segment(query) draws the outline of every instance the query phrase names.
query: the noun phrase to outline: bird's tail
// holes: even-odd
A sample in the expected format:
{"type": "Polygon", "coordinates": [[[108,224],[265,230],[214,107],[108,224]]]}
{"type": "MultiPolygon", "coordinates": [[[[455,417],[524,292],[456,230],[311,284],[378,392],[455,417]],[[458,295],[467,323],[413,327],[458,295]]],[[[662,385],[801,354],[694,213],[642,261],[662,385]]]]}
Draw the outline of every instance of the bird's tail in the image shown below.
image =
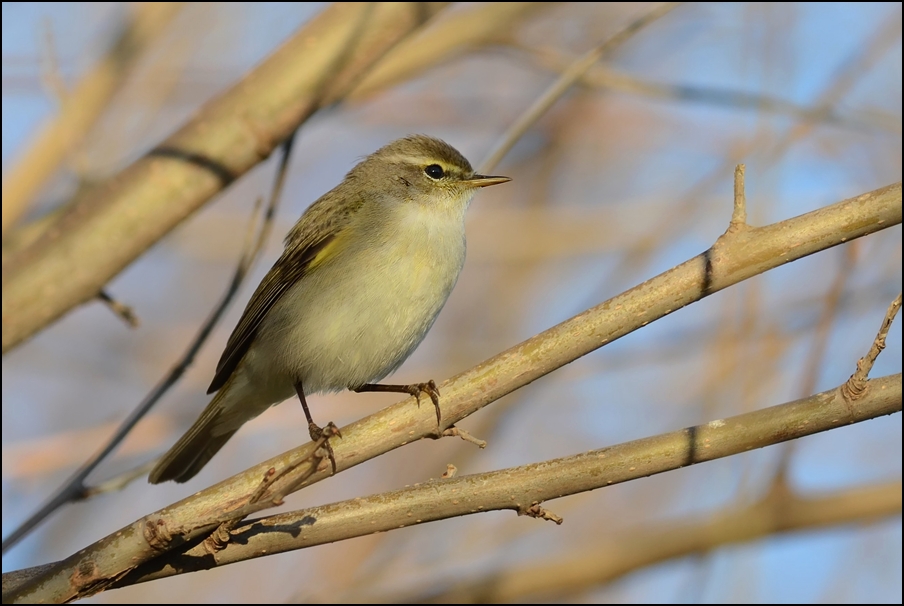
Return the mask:
{"type": "Polygon", "coordinates": [[[241,424],[224,432],[220,416],[225,410],[224,401],[230,389],[227,383],[216,395],[195,423],[159,461],[150,473],[148,481],[152,484],[157,484],[171,480],[182,483],[187,481],[197,474],[237,431],[241,424]]]}

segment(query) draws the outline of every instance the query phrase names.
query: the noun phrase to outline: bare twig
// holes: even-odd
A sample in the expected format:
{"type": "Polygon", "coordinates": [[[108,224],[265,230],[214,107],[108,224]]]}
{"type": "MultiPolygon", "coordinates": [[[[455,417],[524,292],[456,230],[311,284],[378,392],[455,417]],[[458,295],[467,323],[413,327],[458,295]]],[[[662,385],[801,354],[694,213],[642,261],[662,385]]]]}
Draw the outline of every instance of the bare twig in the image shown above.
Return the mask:
{"type": "Polygon", "coordinates": [[[258,487],[249,497],[248,501],[244,506],[224,512],[222,516],[223,520],[215,531],[203,541],[205,548],[209,553],[215,553],[225,548],[231,537],[231,533],[247,515],[272,507],[282,506],[285,496],[293,492],[317,470],[321,462],[329,457],[329,451],[324,447],[329,439],[338,433],[335,426],[331,424],[323,429],[332,431],[325,431],[317,441],[314,450],[306,454],[304,458],[291,463],[278,471],[274,468],[267,469],[258,487]],[[301,475],[294,477],[292,481],[276,490],[272,490],[281,479],[289,475],[302,464],[307,462],[311,463],[301,475]]]}
{"type": "Polygon", "coordinates": [[[869,74],[871,68],[899,43],[901,36],[901,14],[900,9],[895,17],[881,20],[874,32],[864,37],[863,43],[854,46],[852,51],[836,68],[831,78],[818,96],[812,112],[806,119],[796,124],[769,150],[769,154],[774,159],[783,155],[790,146],[810,133],[816,125],[832,112],[833,108],[850,91],[869,74]]]}
{"type": "MultiPolygon", "coordinates": [[[[223,535],[216,560],[197,556],[209,553],[210,544],[185,548],[142,566],[109,586],[115,587],[240,561],[259,556],[456,516],[501,509],[541,514],[537,507],[541,501],[598,488],[697,463],[708,461],[901,410],[901,374],[870,381],[877,386],[855,411],[839,396],[837,388],[801,400],[678,431],[547,462],[471,476],[424,483],[407,489],[274,516],[251,522],[231,533],[243,537],[241,542],[231,542],[223,535]],[[285,533],[284,528],[305,527],[305,533],[285,533]],[[314,527],[309,520],[318,520],[314,527]]],[[[35,578],[22,570],[18,578],[35,578]]],[[[4,599],[15,598],[15,593],[4,594],[4,599]]],[[[31,572],[40,573],[47,569],[43,567],[31,572]]],[[[557,515],[540,516],[555,520],[557,515]]],[[[93,586],[85,596],[98,589],[93,586]]]]}
{"type": "Polygon", "coordinates": [[[52,21],[46,17],[42,20],[43,40],[43,48],[41,70],[41,80],[48,93],[55,97],[57,102],[61,105],[66,101],[69,91],[62,74],[59,63],[52,21]]]}
{"type": "Polygon", "coordinates": [[[578,59],[564,71],[561,75],[509,128],[496,144],[485,160],[480,165],[480,172],[491,173],[501,160],[536,121],[545,114],[554,103],[563,96],[585,72],[602,57],[616,48],[626,41],[638,31],[676,8],[681,3],[673,2],[659,4],[612,35],[578,59]]]}
{"type": "Polygon", "coordinates": [[[562,517],[540,506],[540,502],[535,501],[532,505],[522,510],[517,511],[519,515],[524,515],[535,518],[554,522],[558,525],[562,524],[564,520],[562,517]]]}
{"type": "Polygon", "coordinates": [[[451,426],[443,431],[443,436],[448,437],[458,437],[477,446],[482,449],[486,447],[487,443],[486,441],[475,437],[466,431],[456,426],[451,426]]]}
{"type": "Polygon", "coordinates": [[[404,40],[385,56],[349,93],[348,99],[354,101],[361,100],[394,84],[411,78],[426,69],[436,66],[470,50],[497,42],[519,22],[541,10],[554,4],[550,2],[492,2],[484,3],[462,4],[457,11],[449,12],[415,35],[404,40]]]}
{"type": "MultiPolygon", "coordinates": [[[[595,64],[581,77],[579,84],[595,89],[632,94],[669,101],[695,103],[740,109],[750,109],[759,112],[788,116],[801,121],[837,125],[853,129],[868,129],[900,134],[902,125],[899,117],[873,110],[861,112],[851,108],[830,108],[810,107],[780,98],[738,90],[682,84],[675,84],[647,81],[620,71],[608,64],[595,64]]],[[[572,56],[551,47],[535,48],[509,43],[518,53],[527,53],[532,61],[544,68],[558,72],[565,70],[574,60],[572,56]]]]}
{"type": "Polygon", "coordinates": [[[137,328],[140,322],[132,307],[125,304],[113,298],[106,290],[102,290],[98,295],[98,299],[105,303],[110,310],[127,324],[130,328],[137,328]]]}
{"type": "Polygon", "coordinates": [[[745,164],[738,164],[735,170],[734,177],[734,206],[729,229],[739,229],[747,226],[747,214],[745,184],[745,164]]]}
{"type": "MultiPolygon", "coordinates": [[[[813,104],[813,108],[800,116],[801,120],[785,130],[778,143],[772,145],[766,153],[771,163],[787,151],[791,143],[806,135],[832,111],[833,104],[866,74],[870,68],[900,37],[900,18],[882,20],[873,35],[868,36],[864,44],[855,46],[852,54],[835,69],[836,77],[829,82],[813,104]]],[[[666,234],[680,233],[695,216],[694,210],[702,197],[718,183],[723,182],[725,172],[764,145],[756,138],[734,147],[726,156],[725,160],[697,182],[678,203],[673,204],[661,214],[646,235],[636,239],[618,265],[618,273],[610,279],[617,282],[649,260],[666,234]]]]}
{"type": "MultiPolygon", "coordinates": [[[[837,319],[843,293],[850,277],[854,274],[858,241],[854,241],[839,251],[841,259],[833,281],[825,296],[819,318],[815,326],[815,332],[798,393],[801,398],[812,393],[816,388],[825,357],[829,349],[828,343],[832,327],[837,319]]],[[[784,445],[776,466],[776,472],[773,482],[773,487],[788,487],[788,472],[796,446],[794,442],[784,445]]]]}
{"type": "Polygon", "coordinates": [[[843,394],[850,401],[858,400],[863,397],[868,387],[867,378],[877,357],[885,347],[886,339],[890,327],[902,304],[902,296],[900,292],[888,309],[878,332],[867,354],[858,360],[856,371],[842,387],[843,394]]]}

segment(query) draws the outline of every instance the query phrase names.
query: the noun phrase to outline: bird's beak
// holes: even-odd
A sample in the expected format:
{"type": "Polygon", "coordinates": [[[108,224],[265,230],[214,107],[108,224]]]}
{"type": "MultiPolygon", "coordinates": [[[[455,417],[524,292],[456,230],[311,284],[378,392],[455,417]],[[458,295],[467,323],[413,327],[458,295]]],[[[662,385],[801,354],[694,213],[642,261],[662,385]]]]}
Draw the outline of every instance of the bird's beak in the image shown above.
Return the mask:
{"type": "Polygon", "coordinates": [[[469,185],[476,188],[481,187],[479,188],[500,184],[511,181],[511,178],[503,176],[488,176],[476,174],[464,181],[469,185]]]}

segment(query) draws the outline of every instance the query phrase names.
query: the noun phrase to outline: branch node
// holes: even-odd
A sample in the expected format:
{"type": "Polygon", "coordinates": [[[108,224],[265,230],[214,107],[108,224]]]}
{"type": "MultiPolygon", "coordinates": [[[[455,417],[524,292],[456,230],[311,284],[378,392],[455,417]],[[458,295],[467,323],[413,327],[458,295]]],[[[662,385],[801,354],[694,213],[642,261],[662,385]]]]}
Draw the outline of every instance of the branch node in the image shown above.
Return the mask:
{"type": "Polygon", "coordinates": [[[448,479],[452,478],[456,476],[458,471],[457,467],[453,464],[449,463],[451,464],[447,464],[447,470],[442,474],[441,479],[448,479]]]}
{"type": "Polygon", "coordinates": [[[237,524],[237,520],[232,520],[222,524],[203,541],[203,547],[210,555],[214,555],[226,547],[231,539],[231,529],[237,524]]]}
{"type": "Polygon", "coordinates": [[[530,517],[552,521],[559,525],[564,521],[562,517],[542,508],[539,501],[534,501],[529,508],[519,508],[518,515],[526,515],[530,517]]]}
{"type": "Polygon", "coordinates": [[[168,550],[170,544],[173,540],[173,535],[166,522],[162,517],[155,520],[149,520],[145,522],[143,534],[145,539],[150,547],[157,551],[164,552],[168,550]]]}

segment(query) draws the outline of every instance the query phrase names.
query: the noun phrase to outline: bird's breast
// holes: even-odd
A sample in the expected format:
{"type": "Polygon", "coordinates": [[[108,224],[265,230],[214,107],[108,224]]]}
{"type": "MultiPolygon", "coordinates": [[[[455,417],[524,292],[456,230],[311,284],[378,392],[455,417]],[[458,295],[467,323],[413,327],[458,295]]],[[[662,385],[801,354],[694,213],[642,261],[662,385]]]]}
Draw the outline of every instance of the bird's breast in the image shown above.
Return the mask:
{"type": "Polygon", "coordinates": [[[437,220],[417,208],[380,228],[366,225],[350,227],[354,231],[341,235],[343,243],[331,258],[321,263],[286,293],[274,310],[270,339],[276,343],[279,354],[273,362],[301,380],[309,392],[338,390],[380,380],[395,369],[410,355],[425,336],[449,296],[464,263],[465,249],[463,221],[437,220]]]}

